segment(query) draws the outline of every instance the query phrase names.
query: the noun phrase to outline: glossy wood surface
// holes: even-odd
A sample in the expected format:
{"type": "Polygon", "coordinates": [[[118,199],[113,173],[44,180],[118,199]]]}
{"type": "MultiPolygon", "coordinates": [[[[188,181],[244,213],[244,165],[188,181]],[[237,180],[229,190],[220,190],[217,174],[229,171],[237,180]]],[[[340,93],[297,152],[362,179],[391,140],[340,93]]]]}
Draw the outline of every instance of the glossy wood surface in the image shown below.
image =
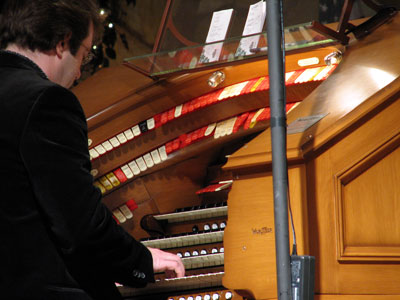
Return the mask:
{"type": "MultiPolygon", "coordinates": [[[[305,99],[302,104],[287,115],[287,123],[289,124],[299,118],[321,114],[326,116],[314,126],[302,133],[289,135],[287,140],[288,154],[288,159],[296,159],[301,158],[309,152],[314,152],[325,145],[343,132],[352,125],[388,99],[394,96],[398,91],[400,84],[398,79],[400,70],[400,58],[398,54],[400,50],[400,37],[398,33],[400,28],[400,20],[398,15],[393,21],[380,27],[371,35],[360,41],[353,40],[347,48],[342,61],[334,73],[305,99]]],[[[232,156],[226,167],[228,169],[237,165],[252,164],[246,161],[249,157],[253,157],[252,163],[260,162],[267,162],[271,160],[271,153],[267,150],[266,155],[260,151],[264,145],[267,149],[271,149],[270,139],[270,131],[266,131],[249,146],[238,151],[232,156]]]]}
{"type": "MultiPolygon", "coordinates": [[[[226,80],[217,88],[221,88],[247,80],[268,75],[268,68],[266,59],[243,64],[176,76],[155,81],[124,66],[102,70],[73,89],[80,100],[87,116],[89,132],[89,137],[95,145],[128,128],[155,115],[201,95],[206,94],[214,90],[207,83],[208,78],[212,75],[214,71],[220,70],[225,73],[226,80]]],[[[325,48],[317,49],[303,53],[288,54],[286,65],[287,72],[304,68],[298,65],[298,60],[313,57],[317,58],[319,62],[311,67],[325,66],[324,57],[329,54],[338,50],[337,47],[330,46],[325,48]]],[[[309,93],[319,84],[313,84],[298,89],[294,87],[288,89],[288,96],[292,101],[304,97],[305,92],[309,93]]]]}
{"type": "MultiPolygon", "coordinates": [[[[384,25],[361,41],[354,41],[349,45],[342,62],[332,75],[286,116],[289,124],[298,118],[321,114],[327,114],[322,120],[302,133],[287,136],[289,166],[301,165],[306,171],[296,184],[289,175],[291,198],[297,198],[292,185],[304,184],[306,193],[296,200],[301,204],[294,211],[299,209],[307,219],[302,228],[308,254],[316,257],[315,290],[317,294],[316,299],[400,299],[400,234],[397,214],[400,207],[400,146],[400,55],[400,19],[398,15],[392,22],[384,25]]],[[[224,169],[238,175],[236,186],[243,181],[243,176],[254,170],[271,168],[271,150],[270,131],[266,130],[242,148],[231,155],[224,169]]],[[[228,202],[237,197],[246,198],[247,207],[271,205],[273,191],[271,185],[259,184],[263,177],[254,171],[253,182],[247,182],[246,192],[232,190],[228,202]],[[257,194],[266,193],[264,203],[260,204],[257,194]]],[[[246,285],[249,292],[260,291],[256,299],[270,299],[276,291],[276,285],[270,284],[276,275],[269,268],[263,269],[248,275],[254,278],[254,284],[246,285]],[[257,283],[258,278],[264,278],[263,282],[257,283]]],[[[239,211],[231,211],[237,207],[229,206],[227,232],[236,232],[242,227],[240,221],[230,222],[239,211]]],[[[233,274],[228,288],[244,289],[241,278],[235,278],[233,274]]],[[[273,249],[275,240],[271,239],[258,249],[273,249]]],[[[240,250],[232,246],[233,256],[241,254],[240,250]]],[[[275,265],[273,254],[267,265],[275,265]]],[[[252,257],[251,265],[256,263],[252,257]]]]}
{"type": "MultiPolygon", "coordinates": [[[[250,299],[266,299],[276,297],[276,268],[275,257],[273,200],[272,189],[272,173],[267,169],[259,173],[236,175],[233,186],[228,199],[228,221],[224,236],[225,258],[225,275],[223,279],[224,286],[228,288],[233,287],[240,295],[250,297],[250,299]]],[[[308,221],[307,212],[302,201],[306,195],[305,169],[302,165],[289,168],[291,203],[294,214],[293,218],[296,226],[298,239],[299,254],[304,254],[308,252],[307,233],[303,231],[308,228],[308,221]]]]}

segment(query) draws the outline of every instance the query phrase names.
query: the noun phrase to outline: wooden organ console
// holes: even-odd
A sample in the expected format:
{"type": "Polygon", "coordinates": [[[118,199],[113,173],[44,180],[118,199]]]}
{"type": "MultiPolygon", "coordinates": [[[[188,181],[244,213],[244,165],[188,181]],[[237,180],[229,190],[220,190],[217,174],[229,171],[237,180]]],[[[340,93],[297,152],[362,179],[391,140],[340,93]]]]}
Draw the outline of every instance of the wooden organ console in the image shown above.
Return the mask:
{"type": "MultiPolygon", "coordinates": [[[[118,223],[147,246],[156,247],[181,255],[186,268],[186,277],[168,280],[163,274],[156,274],[156,282],[143,289],[119,288],[125,299],[168,299],[172,300],[229,299],[277,299],[276,279],[270,134],[269,123],[267,62],[263,58],[164,76],[156,80],[124,66],[104,69],[74,88],[87,116],[89,132],[89,145],[95,184],[102,190],[104,203],[113,213],[118,223]],[[209,86],[206,81],[216,70],[225,73],[225,80],[216,89],[209,86]]],[[[395,18],[361,40],[352,39],[347,47],[331,45],[286,53],[289,189],[299,253],[316,256],[316,299],[370,300],[375,299],[389,300],[400,299],[400,225],[397,217],[400,207],[400,100],[400,17],[395,18]],[[324,57],[340,51],[344,54],[341,64],[326,65],[324,57]],[[300,67],[297,62],[312,59],[314,64],[300,67]],[[316,115],[320,121],[308,124],[316,115]]]]}

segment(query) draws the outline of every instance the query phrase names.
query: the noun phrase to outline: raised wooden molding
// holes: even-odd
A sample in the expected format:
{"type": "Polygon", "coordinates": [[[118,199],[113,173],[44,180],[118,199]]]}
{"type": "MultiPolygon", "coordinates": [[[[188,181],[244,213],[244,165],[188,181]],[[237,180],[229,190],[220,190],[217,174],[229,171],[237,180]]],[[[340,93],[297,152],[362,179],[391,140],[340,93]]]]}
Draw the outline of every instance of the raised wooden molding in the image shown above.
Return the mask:
{"type": "Polygon", "coordinates": [[[335,204],[337,244],[337,258],[339,262],[358,261],[396,262],[400,261],[400,233],[399,229],[400,223],[397,215],[400,207],[400,133],[398,133],[359,160],[344,170],[335,175],[335,183],[336,187],[335,204]]]}

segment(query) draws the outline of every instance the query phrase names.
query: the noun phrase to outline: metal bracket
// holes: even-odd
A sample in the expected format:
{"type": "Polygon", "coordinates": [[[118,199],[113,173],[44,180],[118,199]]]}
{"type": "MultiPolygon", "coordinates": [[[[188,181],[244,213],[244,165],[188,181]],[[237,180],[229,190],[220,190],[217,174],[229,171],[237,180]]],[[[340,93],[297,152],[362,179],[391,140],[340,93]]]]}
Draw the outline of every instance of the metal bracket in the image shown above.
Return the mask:
{"type": "Polygon", "coordinates": [[[395,8],[387,7],[382,6],[377,4],[371,0],[362,0],[365,4],[377,12],[375,15],[363,23],[357,26],[355,26],[349,22],[350,15],[352,10],[353,6],[355,0],[345,0],[337,30],[336,31],[316,21],[313,22],[312,27],[315,31],[330,37],[339,41],[344,45],[348,45],[349,39],[348,34],[353,33],[357,39],[359,39],[369,34],[374,30],[389,20],[394,17],[397,12],[395,8]]]}

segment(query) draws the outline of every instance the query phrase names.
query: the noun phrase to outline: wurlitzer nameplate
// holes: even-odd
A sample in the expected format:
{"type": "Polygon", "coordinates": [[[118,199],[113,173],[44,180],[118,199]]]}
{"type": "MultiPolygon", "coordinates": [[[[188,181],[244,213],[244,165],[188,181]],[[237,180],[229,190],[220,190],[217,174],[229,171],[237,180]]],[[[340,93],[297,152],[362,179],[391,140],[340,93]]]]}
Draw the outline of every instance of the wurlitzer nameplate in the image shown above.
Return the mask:
{"type": "Polygon", "coordinates": [[[291,272],[292,300],[314,300],[314,291],[315,269],[315,258],[312,256],[303,256],[291,255],[291,272]]]}

